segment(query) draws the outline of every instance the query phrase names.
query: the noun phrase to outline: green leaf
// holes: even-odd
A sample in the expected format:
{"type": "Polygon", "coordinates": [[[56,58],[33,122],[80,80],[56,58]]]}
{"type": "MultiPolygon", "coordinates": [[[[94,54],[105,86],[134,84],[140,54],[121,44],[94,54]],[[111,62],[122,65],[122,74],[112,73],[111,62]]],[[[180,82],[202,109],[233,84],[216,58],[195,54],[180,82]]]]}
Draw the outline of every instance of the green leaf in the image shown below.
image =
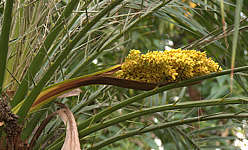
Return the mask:
{"type": "Polygon", "coordinates": [[[1,31],[0,36],[0,46],[1,44],[0,57],[1,61],[0,62],[0,93],[2,93],[3,86],[5,73],[6,68],[6,64],[9,46],[9,41],[10,31],[12,19],[12,13],[13,5],[14,1],[12,0],[7,0],[5,4],[3,19],[1,31]]]}

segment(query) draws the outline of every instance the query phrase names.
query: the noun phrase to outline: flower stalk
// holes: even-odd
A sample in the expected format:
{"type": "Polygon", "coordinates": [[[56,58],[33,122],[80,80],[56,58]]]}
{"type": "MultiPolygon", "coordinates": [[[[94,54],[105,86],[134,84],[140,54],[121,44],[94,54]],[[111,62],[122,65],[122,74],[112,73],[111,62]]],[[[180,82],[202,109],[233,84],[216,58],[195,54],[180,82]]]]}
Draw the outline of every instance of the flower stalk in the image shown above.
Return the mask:
{"type": "MultiPolygon", "coordinates": [[[[176,49],[178,50],[173,50],[161,52],[157,51],[149,52],[146,54],[140,54],[140,51],[135,50],[131,50],[124,63],[119,65],[116,65],[107,69],[91,74],[84,76],[71,79],[55,84],[43,90],[36,99],[30,108],[29,113],[38,110],[42,106],[50,102],[57,97],[64,93],[79,87],[84,86],[95,84],[102,84],[119,86],[119,87],[135,89],[140,90],[150,90],[159,87],[164,86],[170,84],[172,88],[185,86],[194,84],[198,83],[202,80],[213,77],[229,73],[229,71],[225,71],[219,72],[222,70],[219,65],[209,58],[207,58],[205,52],[200,52],[193,50],[186,50],[176,49]],[[213,74],[208,74],[212,72],[217,72],[213,74]],[[200,76],[205,75],[207,76],[200,76]],[[184,80],[189,79],[191,80],[184,80]]],[[[21,107],[23,103],[18,103],[20,104],[13,108],[13,112],[18,112],[21,107]]],[[[235,70],[238,71],[243,69],[240,68],[235,70]]],[[[153,91],[156,93],[159,91],[153,91]]]]}

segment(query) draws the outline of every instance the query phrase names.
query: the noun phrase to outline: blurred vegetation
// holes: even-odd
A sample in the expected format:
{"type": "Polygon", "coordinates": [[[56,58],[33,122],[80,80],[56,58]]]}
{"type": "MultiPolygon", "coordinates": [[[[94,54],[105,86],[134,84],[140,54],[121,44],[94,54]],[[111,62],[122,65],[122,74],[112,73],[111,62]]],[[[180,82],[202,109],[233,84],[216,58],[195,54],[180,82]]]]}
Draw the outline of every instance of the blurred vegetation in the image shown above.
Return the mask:
{"type": "MultiPolygon", "coordinates": [[[[29,109],[36,98],[45,87],[71,78],[89,74],[123,62],[130,49],[137,49],[144,53],[149,51],[166,49],[171,48],[194,49],[207,52],[207,55],[219,63],[223,69],[230,69],[232,61],[235,61],[235,67],[248,66],[248,1],[222,0],[97,0],[56,0],[52,1],[46,0],[29,0],[11,1],[0,1],[0,26],[1,30],[0,43],[1,48],[0,57],[0,84],[2,96],[8,99],[12,109],[23,102],[17,114],[19,116],[18,123],[22,126],[21,139],[28,145],[41,122],[50,114],[59,108],[53,101],[49,103],[33,114],[28,114],[29,109]],[[12,15],[11,21],[7,20],[7,14],[12,15]],[[236,20],[240,24],[234,23],[237,15],[242,17],[236,20]],[[242,7],[238,11],[238,6],[243,3],[242,7]],[[233,35],[237,30],[237,37],[233,35]]],[[[247,88],[248,80],[246,72],[234,73],[233,83],[230,74],[205,80],[196,85],[173,88],[159,88],[159,92],[147,92],[104,85],[94,85],[81,87],[82,92],[76,96],[70,97],[58,98],[54,100],[67,105],[73,113],[77,121],[80,138],[81,149],[133,149],[137,150],[160,149],[154,140],[159,138],[164,149],[174,150],[203,149],[240,149],[234,144],[236,140],[243,141],[247,138],[247,100],[248,93],[247,88]],[[157,110],[119,121],[118,118],[151,109],[156,109],[164,106],[172,109],[157,110]],[[126,100],[135,100],[135,101],[116,110],[111,109],[126,100]],[[95,116],[108,109],[114,111],[107,114],[98,120],[94,120],[95,116]],[[90,129],[98,125],[104,127],[95,131],[87,133],[90,129]],[[154,127],[167,123],[171,125],[158,128],[154,127]],[[112,119],[117,119],[109,125],[105,124],[112,119]],[[85,125],[87,119],[92,119],[89,125],[85,125]],[[237,137],[237,133],[242,133],[244,138],[237,137]],[[216,102],[211,104],[203,100],[211,100],[216,102]],[[193,103],[190,107],[186,107],[187,102],[193,103]],[[173,107],[182,104],[180,108],[173,107]]],[[[64,141],[65,127],[60,118],[54,117],[46,126],[39,137],[35,141],[34,149],[60,149],[64,141]]],[[[0,125],[0,143],[2,147],[7,143],[4,125],[0,125]]]]}

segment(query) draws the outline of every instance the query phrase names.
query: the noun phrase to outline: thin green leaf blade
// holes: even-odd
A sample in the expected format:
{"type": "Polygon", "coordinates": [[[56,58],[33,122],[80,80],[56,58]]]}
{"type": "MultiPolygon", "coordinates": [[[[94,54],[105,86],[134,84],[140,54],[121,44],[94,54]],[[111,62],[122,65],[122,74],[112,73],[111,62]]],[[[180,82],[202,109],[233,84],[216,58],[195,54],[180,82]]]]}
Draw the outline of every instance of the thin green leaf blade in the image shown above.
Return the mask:
{"type": "MultiPolygon", "coordinates": [[[[238,0],[240,1],[236,1],[235,17],[234,28],[233,44],[232,47],[232,58],[231,69],[233,70],[235,66],[235,59],[237,46],[238,40],[239,29],[240,23],[240,17],[242,8],[243,0],[238,0]]],[[[233,74],[233,73],[232,71],[231,76],[231,92],[232,90],[233,74]]]]}
{"type": "Polygon", "coordinates": [[[3,23],[0,38],[0,43],[1,47],[0,56],[1,61],[0,64],[0,93],[2,92],[2,88],[4,80],[5,71],[6,67],[6,63],[9,46],[9,41],[10,29],[12,20],[12,16],[13,2],[14,4],[13,0],[7,0],[5,5],[4,14],[3,23]]]}

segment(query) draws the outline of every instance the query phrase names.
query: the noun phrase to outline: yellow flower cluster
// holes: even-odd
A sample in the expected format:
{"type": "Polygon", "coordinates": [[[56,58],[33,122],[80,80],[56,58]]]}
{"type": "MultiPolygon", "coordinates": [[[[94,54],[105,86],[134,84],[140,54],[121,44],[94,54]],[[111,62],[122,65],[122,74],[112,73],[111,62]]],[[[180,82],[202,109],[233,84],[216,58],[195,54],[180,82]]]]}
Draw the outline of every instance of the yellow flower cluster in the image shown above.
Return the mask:
{"type": "Polygon", "coordinates": [[[115,73],[117,77],[126,79],[133,80],[150,83],[170,82],[179,81],[187,79],[194,77],[208,74],[212,72],[216,72],[222,70],[220,66],[210,58],[207,58],[206,53],[194,50],[190,50],[172,49],[173,50],[157,51],[152,51],[145,54],[141,54],[140,50],[131,50],[129,54],[125,59],[125,61],[122,65],[120,70],[115,73]]]}

